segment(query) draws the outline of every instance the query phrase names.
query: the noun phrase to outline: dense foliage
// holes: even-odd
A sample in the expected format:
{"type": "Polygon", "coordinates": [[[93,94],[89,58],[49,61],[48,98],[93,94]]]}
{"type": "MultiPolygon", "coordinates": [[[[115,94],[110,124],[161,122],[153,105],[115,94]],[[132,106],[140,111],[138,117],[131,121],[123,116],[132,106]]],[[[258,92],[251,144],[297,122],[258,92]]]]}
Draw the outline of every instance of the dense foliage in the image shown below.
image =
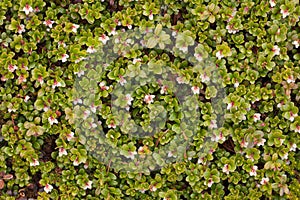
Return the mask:
{"type": "Polygon", "coordinates": [[[162,199],[166,200],[183,199],[299,199],[300,181],[300,118],[299,114],[300,96],[300,47],[300,9],[298,0],[182,0],[178,1],[168,0],[108,0],[0,0],[0,7],[0,79],[0,199],[162,199]],[[189,104],[189,114],[183,112],[184,107],[170,88],[158,81],[140,85],[130,96],[115,88],[130,82],[125,77],[140,77],[142,64],[147,64],[149,70],[157,75],[163,75],[167,66],[174,71],[176,84],[189,84],[191,95],[197,99],[189,104]],[[112,165],[120,160],[116,157],[107,155],[101,147],[104,139],[113,148],[120,150],[120,157],[126,160],[132,171],[127,172],[112,165]],[[128,48],[129,31],[137,30],[149,32],[143,48],[128,48]],[[217,70],[218,74],[194,70],[192,62],[210,60],[217,70]],[[116,52],[120,56],[111,63],[102,63],[94,60],[100,50],[116,52]],[[150,155],[156,159],[141,174],[138,170],[137,156],[145,158],[150,155]],[[149,136],[131,137],[130,132],[135,123],[153,134],[149,136]],[[222,100],[224,106],[217,107],[213,100],[222,89],[227,94],[222,100]],[[194,116],[198,120],[195,127],[184,123],[182,119],[194,116]],[[116,94],[116,103],[125,113],[114,113],[111,103],[116,94]],[[182,158],[169,163],[162,157],[174,158],[177,151],[182,153],[182,158]],[[176,35],[178,40],[169,52],[164,50],[176,35]],[[187,149],[175,142],[181,139],[189,139],[187,149]],[[109,46],[113,38],[124,42],[114,48],[109,46]],[[103,126],[104,137],[90,129],[103,126]],[[151,130],[153,119],[158,124],[159,130],[151,130]],[[88,94],[93,93],[92,100],[79,95],[88,94]],[[183,59],[185,54],[192,54],[195,58],[183,59]],[[132,119],[124,122],[123,118],[127,113],[132,119]],[[219,84],[208,84],[216,78],[219,84]],[[174,151],[164,150],[167,145],[174,151]],[[172,37],[164,29],[170,30],[172,37]],[[78,87],[84,91],[78,93],[78,87]]]}

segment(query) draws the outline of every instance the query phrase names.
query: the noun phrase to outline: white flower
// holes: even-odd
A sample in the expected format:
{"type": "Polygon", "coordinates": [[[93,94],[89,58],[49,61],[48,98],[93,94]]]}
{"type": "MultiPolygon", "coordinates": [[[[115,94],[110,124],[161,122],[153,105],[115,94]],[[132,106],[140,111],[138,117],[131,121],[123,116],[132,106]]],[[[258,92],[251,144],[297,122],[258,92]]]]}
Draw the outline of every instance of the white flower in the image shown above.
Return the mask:
{"type": "Polygon", "coordinates": [[[236,81],[234,84],[234,87],[237,88],[239,86],[239,82],[236,81]]]}
{"type": "Polygon", "coordinates": [[[134,58],[132,62],[134,63],[132,64],[137,64],[135,63],[140,62],[143,61],[139,58],[134,58]]]}
{"type": "Polygon", "coordinates": [[[179,84],[181,84],[185,83],[185,82],[183,78],[184,77],[177,77],[176,80],[179,84]]]}
{"type": "Polygon", "coordinates": [[[18,69],[16,65],[8,65],[8,69],[10,72],[14,72],[17,68],[18,69]]]}
{"type": "Polygon", "coordinates": [[[197,61],[201,62],[203,59],[201,54],[199,53],[194,53],[194,57],[195,57],[197,61]]]}
{"type": "Polygon", "coordinates": [[[26,5],[23,9],[23,10],[27,16],[30,12],[33,12],[33,8],[27,4],[26,5]]]}
{"type": "Polygon", "coordinates": [[[173,155],[172,151],[169,151],[167,156],[169,157],[173,157],[173,155]]]}
{"type": "Polygon", "coordinates": [[[276,4],[275,0],[270,0],[269,2],[271,7],[277,6],[276,5],[276,4]]]}
{"type": "MultiPolygon", "coordinates": [[[[211,129],[217,128],[217,125],[216,120],[211,120],[209,127],[211,129]]],[[[221,132],[221,134],[222,134],[222,133],[221,132]]]]}
{"type": "Polygon", "coordinates": [[[185,46],[180,47],[179,49],[185,53],[188,51],[188,47],[184,45],[185,46]]]}
{"type": "Polygon", "coordinates": [[[272,49],[272,50],[274,53],[274,55],[280,55],[280,49],[276,44],[272,49]]]}
{"type": "Polygon", "coordinates": [[[280,108],[284,105],[284,102],[281,102],[277,104],[277,107],[280,108]]]}
{"type": "Polygon", "coordinates": [[[51,126],[52,125],[55,123],[56,125],[58,122],[58,120],[56,119],[52,116],[48,118],[48,120],[51,126]]]}
{"type": "Polygon", "coordinates": [[[150,191],[155,192],[157,189],[155,186],[150,186],[150,191]]]}
{"type": "Polygon", "coordinates": [[[64,156],[62,155],[67,155],[67,153],[66,149],[62,148],[59,148],[59,157],[64,156]]]}
{"type": "Polygon", "coordinates": [[[54,82],[52,86],[52,89],[56,89],[54,88],[59,87],[63,85],[61,83],[56,81],[55,79],[54,82]]]}
{"type": "Polygon", "coordinates": [[[74,24],[72,26],[72,31],[75,33],[77,33],[77,28],[78,30],[79,26],[80,25],[74,24]]]}
{"type": "Polygon", "coordinates": [[[58,44],[58,46],[59,48],[62,44],[63,47],[66,47],[66,45],[63,41],[59,41],[58,44]]]}
{"type": "Polygon", "coordinates": [[[33,162],[30,163],[30,166],[38,166],[39,165],[39,161],[36,159],[32,159],[33,162]]]}
{"type": "Polygon", "coordinates": [[[108,34],[111,35],[116,35],[117,34],[116,29],[117,28],[114,28],[110,30],[112,31],[108,34]]]}
{"type": "Polygon", "coordinates": [[[248,142],[247,142],[243,139],[240,145],[241,145],[242,148],[244,148],[248,146],[248,142]]]}
{"type": "Polygon", "coordinates": [[[66,135],[68,141],[71,141],[74,137],[74,132],[70,132],[70,133],[66,135]]]}
{"type": "Polygon", "coordinates": [[[126,94],[125,97],[126,100],[128,105],[131,105],[131,103],[133,100],[133,99],[130,94],[126,94]]]}
{"type": "MultiPolygon", "coordinates": [[[[211,187],[213,183],[214,183],[212,179],[210,178],[208,181],[208,182],[207,186],[210,187],[211,187]]],[[[206,183],[205,184],[206,186],[206,183]]]]}
{"type": "Polygon", "coordinates": [[[288,77],[287,82],[288,83],[294,83],[295,81],[294,77],[292,75],[288,77]]]}
{"type": "Polygon", "coordinates": [[[289,13],[287,9],[285,10],[281,9],[280,13],[284,16],[282,17],[285,18],[289,15],[289,13]]]}
{"type": "Polygon", "coordinates": [[[298,133],[300,133],[300,126],[299,124],[296,128],[295,132],[298,133]]]}
{"type": "Polygon", "coordinates": [[[51,192],[53,188],[54,187],[50,184],[46,184],[44,188],[44,191],[47,193],[51,192]]]}
{"type": "Polygon", "coordinates": [[[114,122],[112,120],[110,124],[108,124],[108,128],[116,128],[116,126],[114,122]]]}
{"type": "Polygon", "coordinates": [[[255,166],[251,167],[250,176],[256,176],[257,174],[256,169],[257,171],[258,167],[254,165],[255,166]]]}
{"type": "Polygon", "coordinates": [[[228,102],[227,109],[229,110],[234,106],[234,102],[230,102],[229,104],[228,102]]]}
{"type": "Polygon", "coordinates": [[[99,85],[102,91],[103,90],[108,90],[109,88],[110,87],[106,86],[106,84],[103,80],[102,83],[101,81],[99,85]]]}
{"type": "MultiPolygon", "coordinates": [[[[82,70],[78,72],[74,72],[74,74],[78,76],[79,77],[80,77],[86,73],[82,70]]],[[[75,62],[76,64],[76,61],[75,62]]]]}
{"type": "Polygon", "coordinates": [[[125,80],[123,76],[120,76],[120,80],[118,81],[122,86],[127,83],[126,78],[125,80]]]}
{"type": "Polygon", "coordinates": [[[84,120],[87,119],[90,114],[90,111],[89,110],[85,110],[83,113],[83,118],[84,120]]]}
{"type": "Polygon", "coordinates": [[[234,34],[238,32],[239,30],[234,29],[233,26],[234,25],[229,25],[229,23],[226,27],[226,28],[228,31],[228,33],[233,33],[234,34]]]}
{"type": "Polygon", "coordinates": [[[204,158],[199,158],[197,162],[199,164],[203,164],[204,162],[204,158]]]}
{"type": "Polygon", "coordinates": [[[63,63],[66,62],[69,57],[69,55],[67,54],[63,54],[61,60],[63,63]]]}
{"type": "Polygon", "coordinates": [[[18,33],[21,34],[23,33],[21,32],[25,32],[25,26],[22,24],[18,26],[18,33]]]}
{"type": "Polygon", "coordinates": [[[21,74],[18,78],[18,83],[20,84],[27,81],[25,77],[22,75],[21,74]]]}
{"type": "Polygon", "coordinates": [[[43,111],[46,112],[49,110],[49,107],[45,105],[44,104],[43,111]]]}
{"type": "Polygon", "coordinates": [[[169,86],[164,86],[166,85],[162,86],[161,91],[160,89],[160,94],[164,94],[167,93],[168,87],[169,86]]]}
{"type": "Polygon", "coordinates": [[[293,143],[290,148],[290,151],[296,151],[297,149],[297,145],[294,143],[293,143]]]}
{"type": "Polygon", "coordinates": [[[297,114],[298,113],[294,114],[291,112],[290,111],[290,116],[289,120],[292,122],[293,122],[295,117],[299,115],[297,114]]]}
{"type": "Polygon", "coordinates": [[[194,95],[195,94],[200,94],[200,88],[197,86],[192,86],[191,89],[194,95]]]}
{"type": "Polygon", "coordinates": [[[124,157],[129,158],[133,160],[134,160],[135,155],[137,155],[137,152],[135,151],[133,152],[129,152],[129,155],[124,157]]]}
{"type": "Polygon", "coordinates": [[[263,146],[266,141],[266,139],[262,138],[260,142],[257,143],[257,146],[263,146]]]}
{"type": "Polygon", "coordinates": [[[208,77],[205,72],[203,72],[205,73],[200,75],[201,81],[205,83],[210,81],[209,75],[208,77]]]}
{"type": "Polygon", "coordinates": [[[222,141],[223,142],[227,139],[224,137],[222,132],[220,132],[220,134],[216,136],[216,142],[222,141]]]}
{"type": "Polygon", "coordinates": [[[90,107],[90,108],[93,113],[96,113],[96,107],[93,103],[90,107]]]}
{"type": "Polygon", "coordinates": [[[90,53],[95,53],[97,50],[92,46],[90,47],[88,47],[87,52],[90,53]]]}
{"type": "Polygon", "coordinates": [[[217,58],[220,59],[224,57],[224,55],[223,55],[221,50],[217,52],[216,55],[217,58]]]}
{"type": "Polygon", "coordinates": [[[153,100],[155,97],[155,95],[151,95],[147,94],[146,96],[145,94],[144,101],[148,104],[152,103],[155,101],[153,100]]]}
{"type": "Polygon", "coordinates": [[[73,162],[73,164],[74,166],[78,166],[80,164],[77,156],[76,158],[73,162]]]}
{"type": "Polygon", "coordinates": [[[24,102],[27,102],[30,98],[27,94],[24,99],[24,102]]]}
{"type": "Polygon", "coordinates": [[[10,108],[8,108],[8,112],[11,113],[12,112],[16,112],[16,109],[10,108]]]}
{"type": "Polygon", "coordinates": [[[93,188],[92,187],[92,181],[87,181],[89,182],[85,183],[85,186],[83,188],[84,190],[89,189],[93,188]]]}
{"type": "Polygon", "coordinates": [[[261,182],[259,183],[262,185],[264,185],[268,183],[269,182],[269,178],[267,176],[266,178],[262,178],[261,182]]]}
{"type": "Polygon", "coordinates": [[[296,40],[291,43],[296,46],[294,47],[297,48],[299,47],[299,40],[296,40]]]}
{"type": "Polygon", "coordinates": [[[52,26],[54,23],[54,21],[53,21],[49,19],[49,20],[44,21],[43,24],[51,28],[52,28],[52,26]]]}
{"type": "Polygon", "coordinates": [[[222,170],[224,173],[229,174],[229,165],[227,164],[225,164],[222,170]]]}
{"type": "Polygon", "coordinates": [[[128,24],[130,25],[127,25],[128,30],[129,29],[132,29],[132,25],[128,24]]]}
{"type": "Polygon", "coordinates": [[[288,153],[285,153],[282,157],[283,160],[287,160],[288,158],[288,153]]]}
{"type": "Polygon", "coordinates": [[[254,122],[256,122],[260,120],[261,114],[259,113],[255,113],[253,116],[254,122]]]}
{"type": "Polygon", "coordinates": [[[153,15],[152,12],[149,16],[149,20],[153,20],[153,15]]]}
{"type": "Polygon", "coordinates": [[[73,101],[75,105],[80,104],[82,104],[82,99],[78,98],[77,98],[73,101]]]}

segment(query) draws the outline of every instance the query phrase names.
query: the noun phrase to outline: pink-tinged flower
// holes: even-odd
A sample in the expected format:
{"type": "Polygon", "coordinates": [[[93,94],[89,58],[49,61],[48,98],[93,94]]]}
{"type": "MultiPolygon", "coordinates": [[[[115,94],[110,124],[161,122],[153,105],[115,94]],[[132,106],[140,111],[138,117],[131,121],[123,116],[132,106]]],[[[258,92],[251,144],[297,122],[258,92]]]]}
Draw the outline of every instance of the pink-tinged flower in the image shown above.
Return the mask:
{"type": "Polygon", "coordinates": [[[179,51],[180,50],[185,53],[188,51],[188,47],[185,45],[181,46],[183,47],[179,47],[179,51]]]}
{"type": "Polygon", "coordinates": [[[129,152],[129,155],[124,157],[129,158],[133,160],[134,160],[135,155],[137,155],[137,152],[135,151],[133,152],[129,152]]]}
{"type": "Polygon", "coordinates": [[[144,101],[148,104],[152,103],[155,101],[153,100],[155,97],[155,95],[151,95],[147,94],[146,96],[145,94],[144,101]]]}
{"type": "Polygon", "coordinates": [[[292,75],[288,77],[287,82],[288,83],[294,83],[295,81],[294,77],[292,76],[294,75],[292,75]]]}
{"type": "Polygon", "coordinates": [[[79,161],[78,157],[76,157],[76,158],[73,162],[74,167],[75,166],[78,166],[80,164],[79,161]]]}
{"type": "Polygon", "coordinates": [[[299,115],[296,113],[297,114],[293,114],[291,111],[290,114],[289,120],[292,122],[293,122],[295,117],[299,115]]]}
{"type": "Polygon", "coordinates": [[[239,82],[236,81],[234,84],[234,87],[237,88],[239,86],[239,82]]]}
{"type": "Polygon", "coordinates": [[[90,107],[91,111],[94,113],[96,113],[96,110],[97,108],[93,103],[90,107]]]}
{"type": "Polygon", "coordinates": [[[251,167],[250,174],[250,176],[256,176],[257,174],[257,172],[256,172],[258,168],[258,167],[254,165],[255,166],[251,167]]]}
{"type": "Polygon", "coordinates": [[[264,146],[264,144],[266,141],[266,139],[262,138],[260,142],[257,143],[257,146],[264,146]]]}
{"type": "Polygon", "coordinates": [[[20,84],[27,81],[25,77],[23,76],[25,75],[20,75],[18,79],[18,83],[20,84]]]}
{"type": "Polygon", "coordinates": [[[125,96],[125,100],[126,100],[128,105],[131,105],[131,103],[133,100],[133,99],[130,94],[126,94],[125,96]]]}
{"type": "Polygon", "coordinates": [[[260,120],[261,114],[259,113],[255,113],[253,116],[254,122],[256,122],[260,120]]]}
{"type": "Polygon", "coordinates": [[[55,22],[49,19],[45,21],[44,20],[43,24],[51,28],[52,28],[52,26],[54,23],[55,22]]]}
{"type": "Polygon", "coordinates": [[[284,16],[282,17],[285,18],[289,15],[289,13],[287,9],[285,10],[281,9],[280,13],[284,16]]]}
{"type": "Polygon", "coordinates": [[[296,40],[291,43],[296,46],[294,47],[297,48],[299,47],[299,40],[296,40]]]}
{"type": "Polygon", "coordinates": [[[92,46],[90,47],[88,47],[87,52],[90,53],[95,53],[97,50],[92,46]]]}
{"type": "Polygon", "coordinates": [[[269,178],[267,176],[266,178],[262,178],[261,182],[260,183],[261,185],[265,185],[269,182],[269,178]]]}
{"type": "Polygon", "coordinates": [[[224,55],[223,55],[221,50],[217,52],[216,55],[217,58],[220,59],[224,57],[224,55]]]}
{"type": "Polygon", "coordinates": [[[197,162],[199,164],[203,164],[204,162],[204,158],[199,158],[197,162]]]}
{"type": "Polygon", "coordinates": [[[82,99],[78,98],[77,98],[73,101],[75,105],[80,104],[82,104],[82,99]]]}
{"type": "Polygon", "coordinates": [[[153,15],[154,14],[150,13],[149,18],[149,20],[153,20],[153,15]]]}
{"type": "Polygon", "coordinates": [[[204,61],[203,60],[202,54],[198,53],[195,53],[194,56],[198,62],[204,61]]]}
{"type": "Polygon", "coordinates": [[[33,8],[27,4],[26,4],[22,11],[24,11],[27,16],[30,12],[33,12],[33,8]]]}
{"type": "Polygon", "coordinates": [[[156,187],[152,185],[151,187],[150,185],[150,191],[154,192],[158,189],[156,187]]]}
{"type": "Polygon", "coordinates": [[[33,162],[30,163],[30,166],[38,166],[39,165],[39,161],[36,159],[32,159],[33,162]]]}
{"type": "Polygon", "coordinates": [[[21,32],[25,32],[25,26],[22,24],[17,27],[18,29],[18,33],[21,34],[23,33],[21,32]]]}
{"type": "MultiPolygon", "coordinates": [[[[214,182],[213,181],[211,177],[208,181],[207,186],[210,187],[211,187],[214,182]]],[[[206,181],[205,184],[206,186],[206,181]]]]}
{"type": "Polygon", "coordinates": [[[62,155],[67,155],[68,154],[65,148],[59,148],[59,157],[64,156],[62,155]]]}
{"type": "Polygon", "coordinates": [[[229,165],[227,164],[225,164],[222,170],[224,173],[229,174],[229,165]]]}
{"type": "Polygon", "coordinates": [[[295,132],[298,133],[300,133],[300,125],[296,126],[295,132]]]}
{"type": "Polygon", "coordinates": [[[48,120],[50,124],[51,125],[55,124],[53,123],[58,124],[58,120],[56,119],[52,116],[51,115],[48,119],[48,120]]]}
{"type": "Polygon", "coordinates": [[[275,7],[276,5],[276,4],[275,0],[270,0],[269,2],[271,7],[275,7]]]}
{"type": "Polygon", "coordinates": [[[88,169],[89,165],[87,161],[84,165],[84,168],[87,169],[88,169]]]}
{"type": "Polygon", "coordinates": [[[2,81],[4,82],[8,80],[4,75],[2,75],[1,80],[2,81]]]}
{"type": "Polygon", "coordinates": [[[102,83],[101,81],[99,85],[101,90],[108,90],[109,88],[110,87],[106,86],[105,82],[102,81],[102,83]]]}
{"type": "Polygon", "coordinates": [[[115,125],[114,121],[111,121],[109,125],[108,123],[108,128],[116,128],[116,123],[115,125]]]}
{"type": "Polygon", "coordinates": [[[127,24],[127,28],[130,29],[132,29],[132,25],[131,24],[127,24]]]}
{"type": "Polygon", "coordinates": [[[106,44],[109,39],[109,37],[104,34],[100,37],[99,36],[99,40],[104,44],[106,44]]]}
{"type": "Polygon", "coordinates": [[[276,45],[272,48],[272,52],[274,52],[274,55],[280,55],[280,47],[279,49],[278,45],[276,45]]]}
{"type": "Polygon", "coordinates": [[[65,47],[66,47],[66,43],[65,45],[64,41],[59,41],[58,43],[58,47],[62,46],[65,47]]]}
{"type": "Polygon", "coordinates": [[[80,26],[76,24],[73,24],[72,27],[72,31],[75,33],[77,33],[77,30],[80,26]]]}
{"type": "Polygon", "coordinates": [[[290,151],[296,151],[297,149],[297,145],[294,143],[293,143],[290,148],[290,151]]]}
{"type": "Polygon", "coordinates": [[[121,84],[119,85],[123,85],[122,86],[127,83],[126,78],[125,80],[123,76],[119,76],[119,78],[120,78],[118,82],[121,84]]]}
{"type": "Polygon", "coordinates": [[[191,89],[194,95],[195,94],[200,94],[200,88],[197,86],[192,86],[191,89]]]}
{"type": "Polygon", "coordinates": [[[74,138],[74,134],[75,133],[71,132],[67,134],[66,137],[68,141],[70,141],[74,138]]]}
{"type": "Polygon", "coordinates": [[[18,69],[16,65],[10,65],[12,64],[8,65],[8,69],[10,72],[14,72],[17,68],[18,69]]]}
{"type": "Polygon", "coordinates": [[[166,94],[168,89],[168,86],[164,86],[166,85],[162,86],[161,91],[160,89],[160,94],[166,94]]]}
{"type": "Polygon", "coordinates": [[[66,62],[69,57],[69,55],[67,54],[63,54],[61,58],[61,60],[63,63],[66,62]]]}
{"type": "Polygon", "coordinates": [[[241,143],[240,144],[241,147],[244,148],[248,146],[248,142],[247,142],[243,139],[241,143]]]}
{"type": "MultiPolygon", "coordinates": [[[[211,129],[217,128],[217,125],[216,120],[211,120],[209,127],[211,129]]],[[[222,134],[222,133],[221,132],[221,134],[222,134]]]]}
{"type": "Polygon", "coordinates": [[[92,189],[92,181],[88,181],[87,184],[86,182],[83,188],[84,190],[88,189],[92,189]]]}
{"type": "Polygon", "coordinates": [[[44,188],[44,191],[47,193],[51,192],[53,188],[54,187],[50,184],[46,184],[44,188]]]}
{"type": "Polygon", "coordinates": [[[253,154],[248,155],[247,153],[246,158],[251,160],[253,162],[254,161],[253,154]]]}
{"type": "Polygon", "coordinates": [[[54,81],[52,87],[52,89],[56,89],[54,88],[59,87],[63,85],[59,82],[55,80],[54,81]]]}
{"type": "Polygon", "coordinates": [[[24,99],[24,102],[27,102],[30,98],[27,94],[24,99]]]}
{"type": "Polygon", "coordinates": [[[229,25],[229,23],[226,27],[226,28],[228,31],[228,33],[236,34],[239,30],[234,29],[233,26],[234,25],[229,25]]]}
{"type": "Polygon", "coordinates": [[[184,77],[177,77],[176,80],[179,84],[181,84],[185,83],[185,82],[183,78],[184,77]]]}
{"type": "Polygon", "coordinates": [[[139,58],[134,58],[132,62],[134,63],[132,64],[137,64],[135,63],[140,62],[143,61],[139,58]]]}
{"type": "Polygon", "coordinates": [[[210,77],[208,76],[207,75],[205,71],[203,74],[200,74],[200,78],[202,82],[206,83],[210,81],[210,77]]]}
{"type": "Polygon", "coordinates": [[[83,118],[84,120],[88,118],[90,114],[90,111],[89,110],[85,110],[83,113],[83,118]]]}
{"type": "Polygon", "coordinates": [[[282,102],[278,103],[277,106],[279,108],[281,108],[284,104],[283,100],[282,102]]]}
{"type": "Polygon", "coordinates": [[[234,102],[230,102],[229,104],[228,102],[227,109],[229,110],[234,106],[234,102]]]}
{"type": "Polygon", "coordinates": [[[44,104],[43,111],[46,112],[49,110],[49,107],[45,105],[44,104]]]}

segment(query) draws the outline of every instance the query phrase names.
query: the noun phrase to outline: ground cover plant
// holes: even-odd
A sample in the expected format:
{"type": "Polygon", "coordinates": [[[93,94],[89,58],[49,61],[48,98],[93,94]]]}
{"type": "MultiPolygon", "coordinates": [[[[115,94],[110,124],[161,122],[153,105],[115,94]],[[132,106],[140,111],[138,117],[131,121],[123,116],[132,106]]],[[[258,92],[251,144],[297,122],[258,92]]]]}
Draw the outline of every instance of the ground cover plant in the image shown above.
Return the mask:
{"type": "Polygon", "coordinates": [[[299,199],[300,181],[300,154],[299,150],[300,124],[299,108],[300,92],[300,47],[300,8],[298,0],[211,0],[149,1],[131,0],[0,0],[0,7],[0,150],[0,199],[162,199],[166,200],[187,199],[299,199]]]}

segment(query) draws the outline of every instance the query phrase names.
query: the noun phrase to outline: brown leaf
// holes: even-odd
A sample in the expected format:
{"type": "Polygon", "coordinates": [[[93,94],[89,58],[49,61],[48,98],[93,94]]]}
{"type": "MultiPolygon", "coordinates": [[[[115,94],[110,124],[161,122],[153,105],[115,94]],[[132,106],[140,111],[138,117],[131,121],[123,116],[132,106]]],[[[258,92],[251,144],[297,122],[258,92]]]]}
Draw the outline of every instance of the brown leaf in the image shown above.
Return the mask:
{"type": "Polygon", "coordinates": [[[0,190],[4,188],[5,184],[3,180],[1,178],[0,180],[0,190]]]}

